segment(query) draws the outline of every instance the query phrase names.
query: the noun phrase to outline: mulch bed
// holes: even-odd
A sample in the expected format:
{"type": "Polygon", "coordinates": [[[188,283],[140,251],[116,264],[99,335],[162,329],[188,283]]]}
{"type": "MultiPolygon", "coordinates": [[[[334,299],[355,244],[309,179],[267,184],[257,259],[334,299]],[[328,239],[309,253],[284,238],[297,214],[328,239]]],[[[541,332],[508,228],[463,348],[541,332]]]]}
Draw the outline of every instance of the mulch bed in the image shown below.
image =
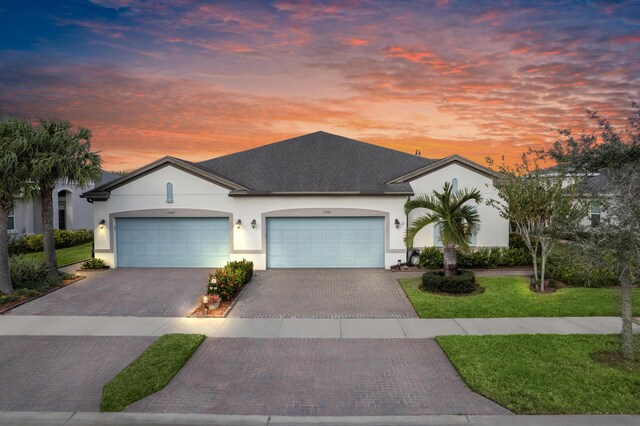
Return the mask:
{"type": "Polygon", "coordinates": [[[33,296],[24,295],[19,297],[17,300],[3,304],[0,308],[0,315],[14,308],[24,304],[30,301],[46,295],[85,278],[84,276],[77,276],[72,279],[62,281],[61,285],[53,287],[51,287],[37,295],[33,296]]]}

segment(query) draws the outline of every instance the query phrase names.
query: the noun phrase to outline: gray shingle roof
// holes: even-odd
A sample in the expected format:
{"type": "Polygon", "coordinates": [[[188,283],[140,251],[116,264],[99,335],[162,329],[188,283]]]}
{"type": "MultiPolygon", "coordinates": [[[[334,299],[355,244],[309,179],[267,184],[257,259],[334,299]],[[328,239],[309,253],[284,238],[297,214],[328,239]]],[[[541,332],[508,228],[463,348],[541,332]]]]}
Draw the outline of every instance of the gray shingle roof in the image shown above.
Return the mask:
{"type": "Polygon", "coordinates": [[[104,171],[103,172],[102,170],[100,179],[95,182],[95,187],[105,184],[118,178],[122,176],[117,174],[104,171]]]}
{"type": "Polygon", "coordinates": [[[408,182],[388,184],[391,180],[437,161],[323,132],[316,132],[241,152],[193,164],[199,168],[229,179],[251,189],[248,194],[284,192],[320,193],[324,192],[373,194],[388,193],[413,193],[408,182]]]}

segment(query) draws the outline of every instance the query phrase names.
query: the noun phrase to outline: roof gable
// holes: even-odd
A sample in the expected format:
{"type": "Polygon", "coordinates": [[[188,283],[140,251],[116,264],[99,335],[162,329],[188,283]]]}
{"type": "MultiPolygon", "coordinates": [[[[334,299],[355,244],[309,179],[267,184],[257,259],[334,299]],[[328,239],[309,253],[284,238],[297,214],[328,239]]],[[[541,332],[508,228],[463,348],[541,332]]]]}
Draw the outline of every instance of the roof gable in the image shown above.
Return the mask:
{"type": "Polygon", "coordinates": [[[178,169],[214,183],[230,190],[247,190],[247,188],[223,177],[222,177],[189,162],[172,157],[167,156],[158,160],[119,178],[110,181],[82,194],[81,198],[87,198],[90,202],[95,201],[104,201],[109,199],[111,191],[132,181],[160,169],[170,165],[178,169]]]}
{"type": "Polygon", "coordinates": [[[391,184],[405,182],[409,182],[420,177],[433,172],[454,163],[462,165],[462,166],[477,172],[488,177],[497,177],[498,173],[488,168],[482,166],[474,162],[459,155],[455,154],[440,160],[435,161],[425,166],[395,178],[389,182],[391,184]]]}

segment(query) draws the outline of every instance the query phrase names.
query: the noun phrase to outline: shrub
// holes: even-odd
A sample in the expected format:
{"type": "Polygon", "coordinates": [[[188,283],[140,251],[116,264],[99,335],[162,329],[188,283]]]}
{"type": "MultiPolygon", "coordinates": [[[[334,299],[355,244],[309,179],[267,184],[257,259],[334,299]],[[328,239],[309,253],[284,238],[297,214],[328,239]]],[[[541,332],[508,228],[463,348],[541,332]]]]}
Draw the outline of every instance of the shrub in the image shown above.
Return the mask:
{"type": "MultiPolygon", "coordinates": [[[[93,240],[93,235],[92,231],[84,229],[78,230],[54,230],[54,238],[56,248],[63,248],[70,247],[89,242],[93,240]]],[[[25,235],[19,238],[12,239],[9,244],[9,251],[10,255],[18,255],[26,253],[43,251],[43,234],[35,234],[33,235],[25,235]]]]}
{"type": "Polygon", "coordinates": [[[439,293],[439,292],[455,294],[467,294],[473,292],[475,289],[475,276],[473,272],[460,270],[456,276],[446,277],[445,279],[443,272],[427,272],[423,275],[421,289],[427,291],[439,293]]]}
{"type": "Polygon", "coordinates": [[[22,288],[21,289],[17,289],[10,294],[5,295],[0,293],[0,307],[6,303],[13,302],[19,300],[23,296],[31,297],[40,295],[42,293],[38,290],[22,288]]]}
{"type": "Polygon", "coordinates": [[[521,235],[513,233],[509,233],[509,247],[512,248],[518,248],[522,249],[526,251],[528,250],[524,241],[524,240],[521,235]]]}
{"type": "Polygon", "coordinates": [[[568,249],[564,255],[554,255],[549,257],[549,262],[547,267],[548,275],[551,279],[559,281],[566,285],[574,287],[590,287],[592,288],[619,285],[618,277],[612,269],[604,267],[598,267],[589,263],[568,249]]]}
{"type": "MultiPolygon", "coordinates": [[[[465,268],[487,268],[506,267],[527,265],[531,262],[531,258],[526,249],[518,248],[490,248],[482,247],[464,252],[457,250],[457,256],[458,266],[465,268]]],[[[443,253],[441,249],[436,247],[425,247],[420,254],[420,266],[429,269],[437,269],[443,267],[443,253]]]]}
{"type": "Polygon", "coordinates": [[[98,270],[104,269],[108,269],[109,267],[102,259],[96,258],[90,258],[92,259],[88,259],[82,263],[81,268],[81,269],[98,270]]]}
{"type": "Polygon", "coordinates": [[[527,265],[531,264],[532,258],[527,249],[512,247],[506,248],[508,249],[503,249],[500,264],[507,267],[527,265]]]}
{"type": "Polygon", "coordinates": [[[242,288],[250,281],[253,275],[253,262],[242,259],[242,261],[235,261],[229,262],[222,268],[216,270],[215,274],[209,274],[209,283],[207,287],[207,294],[213,295],[215,294],[219,295],[222,301],[230,300],[239,293],[242,288]]]}
{"type": "Polygon", "coordinates": [[[48,286],[47,275],[48,270],[44,260],[39,260],[27,257],[19,256],[14,256],[9,259],[11,279],[14,289],[38,289],[48,286]]]}
{"type": "Polygon", "coordinates": [[[443,268],[443,254],[442,250],[436,247],[425,247],[420,253],[419,261],[419,265],[424,268],[431,269],[443,268]]]}

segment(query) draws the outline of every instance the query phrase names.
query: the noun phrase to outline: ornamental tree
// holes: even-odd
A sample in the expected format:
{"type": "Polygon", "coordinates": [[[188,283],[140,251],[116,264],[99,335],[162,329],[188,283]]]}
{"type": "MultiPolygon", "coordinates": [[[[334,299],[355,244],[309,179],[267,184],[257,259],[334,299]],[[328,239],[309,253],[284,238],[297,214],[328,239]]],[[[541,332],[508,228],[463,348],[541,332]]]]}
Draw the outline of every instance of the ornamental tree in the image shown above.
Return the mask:
{"type": "MultiPolygon", "coordinates": [[[[498,168],[501,176],[494,178],[493,184],[497,191],[499,198],[487,200],[487,204],[497,209],[502,217],[510,221],[515,228],[515,232],[521,236],[531,256],[534,274],[533,279],[540,291],[544,291],[547,259],[549,254],[563,237],[577,228],[586,214],[586,204],[576,195],[577,187],[574,177],[552,169],[542,170],[532,154],[523,154],[520,163],[510,166],[502,164],[498,168]]],[[[487,158],[489,166],[495,166],[494,160],[487,158]]]]}

